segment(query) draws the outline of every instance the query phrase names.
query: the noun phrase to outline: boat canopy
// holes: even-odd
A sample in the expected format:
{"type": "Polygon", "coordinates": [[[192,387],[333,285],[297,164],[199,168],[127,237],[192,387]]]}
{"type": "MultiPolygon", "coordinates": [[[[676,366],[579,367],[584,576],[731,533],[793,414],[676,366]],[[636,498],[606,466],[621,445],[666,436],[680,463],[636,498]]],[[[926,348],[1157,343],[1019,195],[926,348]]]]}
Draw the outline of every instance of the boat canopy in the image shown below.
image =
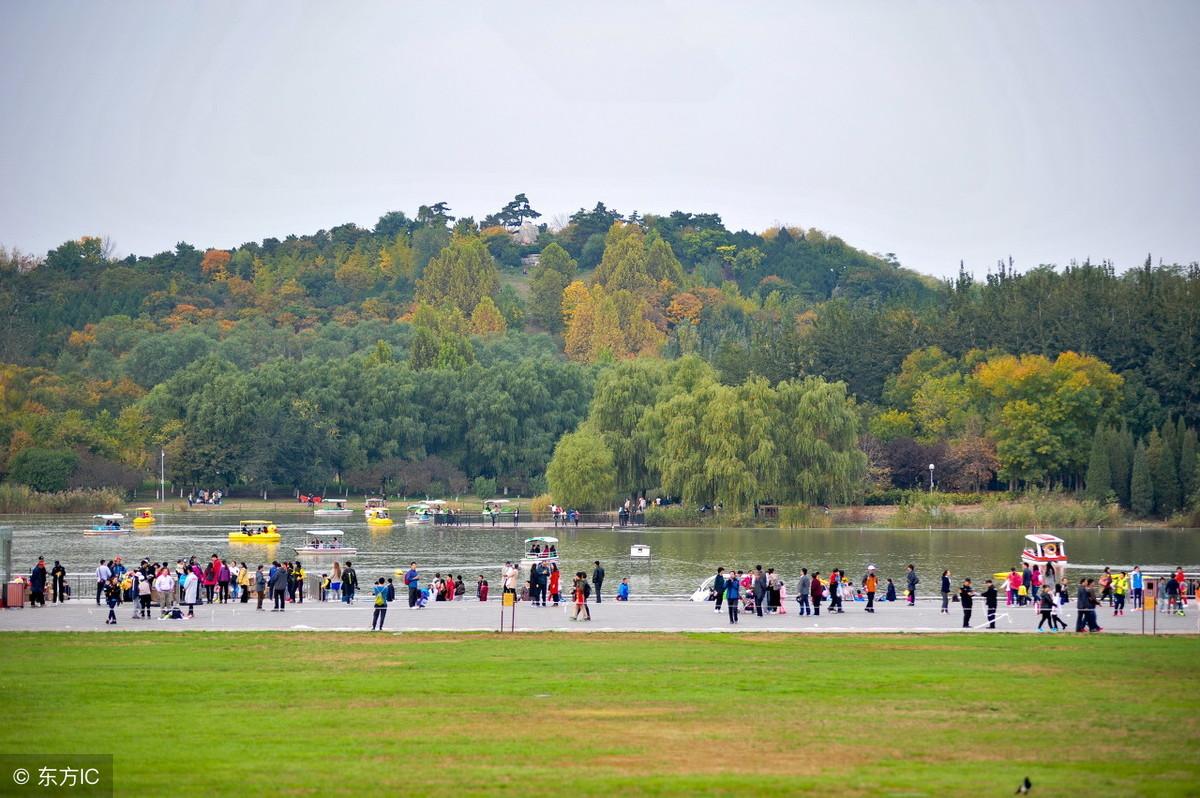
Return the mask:
{"type": "Polygon", "coordinates": [[[446,500],[436,499],[438,500],[427,500],[422,504],[426,504],[430,506],[441,506],[447,504],[446,500]]]}
{"type": "Polygon", "coordinates": [[[258,519],[256,520],[246,520],[240,521],[240,525],[270,525],[274,522],[267,520],[258,519]]]}
{"type": "Polygon", "coordinates": [[[327,498],[322,501],[325,503],[329,503],[337,505],[342,506],[348,503],[348,499],[342,498],[327,498]]]}
{"type": "Polygon", "coordinates": [[[1026,535],[1026,539],[1036,544],[1041,545],[1047,543],[1056,543],[1060,544],[1064,542],[1060,537],[1048,534],[1041,533],[1026,535]]]}
{"type": "Polygon", "coordinates": [[[307,536],[317,538],[332,538],[344,536],[344,532],[340,530],[308,530],[306,533],[307,536]]]}
{"type": "Polygon", "coordinates": [[[501,505],[506,504],[511,502],[507,499],[489,499],[484,502],[485,505],[501,505]]]}
{"type": "Polygon", "coordinates": [[[559,541],[556,537],[541,536],[539,537],[534,537],[524,540],[527,548],[534,543],[544,543],[553,545],[557,545],[559,541]]]}
{"type": "Polygon", "coordinates": [[[110,514],[97,514],[92,517],[107,521],[117,521],[124,520],[125,516],[120,513],[114,513],[110,514]]]}
{"type": "Polygon", "coordinates": [[[138,507],[134,509],[138,512],[151,512],[153,508],[149,507],[138,507]]]}

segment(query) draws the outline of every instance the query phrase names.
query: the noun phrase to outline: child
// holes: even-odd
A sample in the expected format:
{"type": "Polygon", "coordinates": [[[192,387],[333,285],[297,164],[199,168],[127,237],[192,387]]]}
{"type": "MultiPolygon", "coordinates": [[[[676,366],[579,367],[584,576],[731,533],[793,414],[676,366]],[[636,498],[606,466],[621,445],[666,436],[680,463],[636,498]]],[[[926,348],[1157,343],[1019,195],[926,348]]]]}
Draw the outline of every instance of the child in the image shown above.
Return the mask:
{"type": "Polygon", "coordinates": [[[888,578],[886,587],[885,600],[888,602],[894,602],[897,600],[896,589],[892,578],[888,578]]]}
{"type": "Polygon", "coordinates": [[[1113,595],[1113,612],[1114,616],[1123,615],[1128,583],[1128,577],[1126,572],[1123,571],[1114,578],[1112,583],[1113,595]]]}
{"type": "Polygon", "coordinates": [[[488,601],[489,583],[481,573],[477,580],[477,597],[479,601],[484,602],[488,601]]]}
{"type": "Polygon", "coordinates": [[[780,615],[786,614],[786,602],[787,594],[785,581],[781,579],[779,583],[779,588],[780,604],[776,611],[780,615]]]}
{"type": "Polygon", "coordinates": [[[628,577],[623,577],[617,591],[616,598],[617,601],[629,601],[629,592],[630,588],[629,584],[628,577]]]}
{"type": "Polygon", "coordinates": [[[322,572],[321,577],[319,596],[319,602],[326,602],[328,598],[328,592],[331,590],[332,582],[328,575],[322,572]]]}

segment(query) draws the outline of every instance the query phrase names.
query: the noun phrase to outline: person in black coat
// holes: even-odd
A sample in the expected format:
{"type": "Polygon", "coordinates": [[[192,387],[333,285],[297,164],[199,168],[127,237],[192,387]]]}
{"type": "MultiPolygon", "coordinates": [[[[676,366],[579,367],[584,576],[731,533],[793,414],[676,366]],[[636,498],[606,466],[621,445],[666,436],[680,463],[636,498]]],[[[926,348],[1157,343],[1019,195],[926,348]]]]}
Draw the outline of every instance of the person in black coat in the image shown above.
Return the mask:
{"type": "Polygon", "coordinates": [[[601,603],[601,589],[605,574],[605,570],[601,565],[600,561],[594,561],[594,568],[592,578],[592,582],[594,593],[595,603],[601,603]]]}
{"type": "Polygon", "coordinates": [[[715,612],[720,613],[725,592],[725,580],[723,567],[718,567],[714,578],[713,587],[716,597],[715,612]]]}
{"type": "Polygon", "coordinates": [[[989,629],[995,629],[995,621],[998,598],[998,593],[991,579],[985,582],[987,586],[982,595],[985,601],[989,629]]]}
{"type": "Polygon", "coordinates": [[[31,572],[30,585],[30,607],[45,606],[45,590],[47,578],[47,571],[43,557],[40,557],[31,572]]]}
{"type": "Polygon", "coordinates": [[[964,580],[959,591],[959,596],[963,611],[963,628],[969,628],[973,605],[973,599],[974,593],[970,578],[964,580]]]}
{"type": "Polygon", "coordinates": [[[66,570],[57,559],[54,565],[50,572],[54,594],[53,599],[54,603],[65,602],[66,596],[66,570]]]}

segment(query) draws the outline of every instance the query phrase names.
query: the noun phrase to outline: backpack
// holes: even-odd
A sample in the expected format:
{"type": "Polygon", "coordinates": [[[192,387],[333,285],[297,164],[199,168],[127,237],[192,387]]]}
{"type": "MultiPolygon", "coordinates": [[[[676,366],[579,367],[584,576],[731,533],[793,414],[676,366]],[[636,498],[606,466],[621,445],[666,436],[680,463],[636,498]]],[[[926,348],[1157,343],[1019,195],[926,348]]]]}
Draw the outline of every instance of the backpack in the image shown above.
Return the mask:
{"type": "Polygon", "coordinates": [[[590,597],[591,593],[590,585],[587,581],[583,581],[582,588],[585,600],[590,597]]]}
{"type": "Polygon", "coordinates": [[[374,606],[381,607],[385,606],[386,602],[382,593],[376,593],[375,597],[374,606]]]}

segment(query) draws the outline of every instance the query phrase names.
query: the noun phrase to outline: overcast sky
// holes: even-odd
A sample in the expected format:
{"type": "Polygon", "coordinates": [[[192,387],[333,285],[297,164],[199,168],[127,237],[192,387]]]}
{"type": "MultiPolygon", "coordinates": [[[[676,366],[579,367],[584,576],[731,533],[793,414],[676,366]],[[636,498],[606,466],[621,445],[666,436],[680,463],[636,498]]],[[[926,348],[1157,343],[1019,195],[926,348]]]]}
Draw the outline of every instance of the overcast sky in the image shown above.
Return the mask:
{"type": "Polygon", "coordinates": [[[22,2],[0,0],[0,243],[39,253],[81,234],[111,235],[120,254],[153,254],[184,240],[202,248],[307,233],[349,221],[371,227],[382,213],[447,200],[456,214],[481,218],[521,191],[550,219],[602,201],[624,212],[717,211],[731,228],[759,230],[778,223],[820,227],[867,251],[893,252],[909,267],[939,275],[954,273],[961,259],[978,274],[1010,254],[1020,266],[1112,258],[1122,270],[1153,258],[1182,263],[1200,259],[1200,1],[1167,2],[575,3],[22,2]]]}

